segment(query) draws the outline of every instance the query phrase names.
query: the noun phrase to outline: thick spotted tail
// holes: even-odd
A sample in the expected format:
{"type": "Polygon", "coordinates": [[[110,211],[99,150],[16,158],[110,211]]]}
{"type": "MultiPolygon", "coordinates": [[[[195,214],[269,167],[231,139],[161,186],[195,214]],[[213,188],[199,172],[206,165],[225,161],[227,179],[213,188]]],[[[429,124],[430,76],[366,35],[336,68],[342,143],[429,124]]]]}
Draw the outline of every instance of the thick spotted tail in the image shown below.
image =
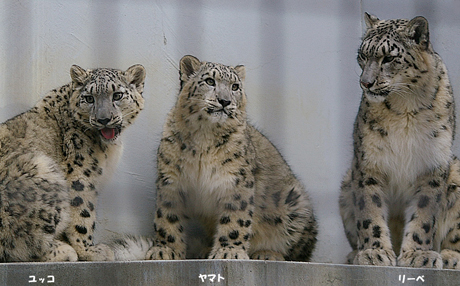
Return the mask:
{"type": "Polygon", "coordinates": [[[115,256],[115,261],[126,261],[141,260],[145,260],[147,251],[154,245],[154,239],[149,237],[138,236],[128,235],[124,235],[120,237],[113,239],[109,244],[113,251],[115,256]]]}

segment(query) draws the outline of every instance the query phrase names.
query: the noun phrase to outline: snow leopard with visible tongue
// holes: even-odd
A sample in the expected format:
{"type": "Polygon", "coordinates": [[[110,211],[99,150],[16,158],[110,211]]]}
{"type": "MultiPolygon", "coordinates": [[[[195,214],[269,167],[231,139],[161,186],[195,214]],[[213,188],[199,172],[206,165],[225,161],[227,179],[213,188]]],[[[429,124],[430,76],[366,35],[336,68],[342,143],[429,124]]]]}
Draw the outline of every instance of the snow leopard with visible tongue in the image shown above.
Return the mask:
{"type": "Polygon", "coordinates": [[[144,106],[144,100],[142,96],[145,76],[145,69],[140,65],[134,65],[125,71],[103,68],[86,70],[75,65],[70,68],[71,83],[51,91],[31,109],[1,124],[0,131],[0,261],[43,261],[114,260],[114,252],[104,244],[94,244],[95,208],[98,185],[114,168],[121,153],[121,143],[118,138],[123,129],[132,123],[144,106]]]}

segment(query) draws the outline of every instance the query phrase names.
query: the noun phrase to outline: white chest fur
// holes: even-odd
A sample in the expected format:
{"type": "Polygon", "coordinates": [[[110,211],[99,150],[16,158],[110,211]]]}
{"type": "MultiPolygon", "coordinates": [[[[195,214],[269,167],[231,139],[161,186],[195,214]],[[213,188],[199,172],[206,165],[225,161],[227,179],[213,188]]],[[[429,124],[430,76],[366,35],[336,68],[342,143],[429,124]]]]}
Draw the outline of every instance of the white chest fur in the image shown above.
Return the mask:
{"type": "Polygon", "coordinates": [[[390,117],[382,121],[380,124],[387,134],[384,136],[378,132],[371,132],[366,139],[365,146],[371,146],[367,151],[367,155],[371,161],[375,162],[375,167],[387,177],[389,184],[397,189],[406,188],[414,183],[418,176],[430,171],[439,166],[447,166],[451,156],[451,142],[452,138],[450,132],[438,132],[435,137],[432,132],[436,129],[436,123],[431,121],[428,115],[420,114],[416,116],[408,114],[390,117]]]}
{"type": "Polygon", "coordinates": [[[103,170],[102,176],[96,179],[99,186],[104,186],[104,183],[110,181],[117,167],[119,159],[122,157],[123,151],[123,145],[121,141],[111,144],[106,150],[105,153],[101,153],[98,159],[100,166],[103,170]]]}
{"type": "Polygon", "coordinates": [[[216,206],[229,189],[233,188],[233,178],[231,174],[222,168],[221,164],[210,156],[201,156],[201,159],[190,159],[184,158],[182,166],[181,175],[179,182],[179,187],[186,195],[186,212],[189,214],[194,216],[215,217],[217,213],[218,209],[216,206]]]}

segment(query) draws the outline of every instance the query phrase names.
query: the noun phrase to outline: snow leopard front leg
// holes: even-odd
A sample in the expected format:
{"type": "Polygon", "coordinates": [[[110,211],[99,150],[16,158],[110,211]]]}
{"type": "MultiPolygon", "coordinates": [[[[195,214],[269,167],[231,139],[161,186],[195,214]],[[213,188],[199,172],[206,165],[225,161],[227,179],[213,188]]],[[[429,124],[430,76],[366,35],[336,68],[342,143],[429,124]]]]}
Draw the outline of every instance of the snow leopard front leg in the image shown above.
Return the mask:
{"type": "Polygon", "coordinates": [[[352,252],[347,255],[347,264],[353,264],[354,259],[358,251],[357,242],[358,240],[357,235],[356,220],[355,215],[356,195],[355,190],[357,186],[352,177],[352,169],[349,169],[346,174],[342,181],[341,185],[341,189],[339,199],[339,208],[342,221],[346,236],[349,243],[352,248],[352,252]]]}
{"type": "Polygon", "coordinates": [[[460,161],[455,157],[452,162],[451,161],[449,176],[447,180],[446,193],[446,198],[442,204],[444,206],[443,213],[441,217],[442,221],[438,222],[445,225],[441,228],[447,233],[438,233],[436,236],[441,238],[441,256],[443,260],[443,269],[460,269],[460,161]]]}
{"type": "Polygon", "coordinates": [[[443,168],[439,168],[434,171],[420,177],[417,181],[415,188],[415,194],[411,200],[406,211],[406,223],[403,240],[401,247],[401,252],[398,258],[398,266],[424,268],[442,268],[442,261],[441,256],[438,252],[434,251],[434,242],[439,220],[441,213],[441,204],[443,197],[443,191],[446,186],[446,181],[448,172],[443,168]]]}
{"type": "MultiPolygon", "coordinates": [[[[155,216],[154,228],[156,235],[155,244],[148,251],[146,255],[146,260],[174,260],[185,259],[186,251],[185,235],[184,230],[184,225],[186,218],[183,213],[186,201],[186,196],[183,192],[179,190],[178,184],[178,180],[172,179],[173,174],[168,173],[159,172],[157,180],[157,210],[155,216]]],[[[162,171],[166,171],[163,167],[162,171]]]]}
{"type": "Polygon", "coordinates": [[[185,230],[185,226],[186,218],[183,212],[186,206],[187,195],[180,188],[179,183],[181,170],[180,165],[181,159],[176,156],[180,153],[177,140],[172,136],[163,138],[158,150],[157,159],[157,163],[158,173],[156,182],[157,196],[157,203],[154,225],[154,229],[156,234],[156,238],[153,246],[146,252],[146,260],[174,260],[185,259],[186,255],[185,230]]]}
{"type": "Polygon", "coordinates": [[[69,227],[66,231],[67,238],[70,244],[76,251],[80,260],[87,261],[114,261],[114,256],[113,252],[107,245],[101,244],[94,245],[94,233],[96,221],[96,213],[95,209],[97,201],[97,194],[93,184],[81,179],[76,178],[70,181],[70,209],[71,219],[69,227]]]}
{"type": "Polygon", "coordinates": [[[254,177],[249,166],[240,168],[236,174],[234,174],[233,187],[223,192],[218,206],[217,213],[219,213],[213,247],[209,256],[210,259],[249,259],[248,253],[249,245],[249,241],[252,235],[252,227],[254,207],[254,192],[255,186],[254,177]]]}
{"type": "Polygon", "coordinates": [[[95,185],[98,177],[102,176],[103,170],[99,164],[104,161],[106,153],[99,149],[95,150],[84,143],[91,139],[81,133],[75,131],[70,140],[66,140],[67,156],[67,171],[66,179],[69,185],[70,209],[70,223],[65,233],[70,244],[76,251],[80,260],[89,261],[114,261],[114,253],[107,245],[101,244],[95,245],[94,240],[94,233],[96,222],[96,213],[97,193],[95,185]]]}
{"type": "Polygon", "coordinates": [[[350,261],[352,258],[354,264],[365,265],[396,266],[396,255],[392,248],[389,228],[387,223],[388,213],[388,207],[384,199],[383,188],[383,181],[379,175],[371,172],[360,172],[353,170],[350,175],[351,181],[345,182],[342,186],[341,201],[341,211],[347,235],[354,250],[349,257],[350,261]],[[353,211],[345,212],[345,204],[348,209],[353,211]]]}

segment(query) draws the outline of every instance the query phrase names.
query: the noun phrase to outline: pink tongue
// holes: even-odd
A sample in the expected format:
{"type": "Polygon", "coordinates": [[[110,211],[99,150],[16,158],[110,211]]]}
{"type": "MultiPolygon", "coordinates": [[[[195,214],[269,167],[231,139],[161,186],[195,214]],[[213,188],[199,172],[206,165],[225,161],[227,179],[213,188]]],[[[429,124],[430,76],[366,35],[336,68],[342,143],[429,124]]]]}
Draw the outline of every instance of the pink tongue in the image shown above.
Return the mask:
{"type": "Polygon", "coordinates": [[[105,138],[109,140],[114,138],[115,136],[115,129],[113,128],[106,128],[108,127],[101,129],[101,132],[104,137],[105,138]]]}

